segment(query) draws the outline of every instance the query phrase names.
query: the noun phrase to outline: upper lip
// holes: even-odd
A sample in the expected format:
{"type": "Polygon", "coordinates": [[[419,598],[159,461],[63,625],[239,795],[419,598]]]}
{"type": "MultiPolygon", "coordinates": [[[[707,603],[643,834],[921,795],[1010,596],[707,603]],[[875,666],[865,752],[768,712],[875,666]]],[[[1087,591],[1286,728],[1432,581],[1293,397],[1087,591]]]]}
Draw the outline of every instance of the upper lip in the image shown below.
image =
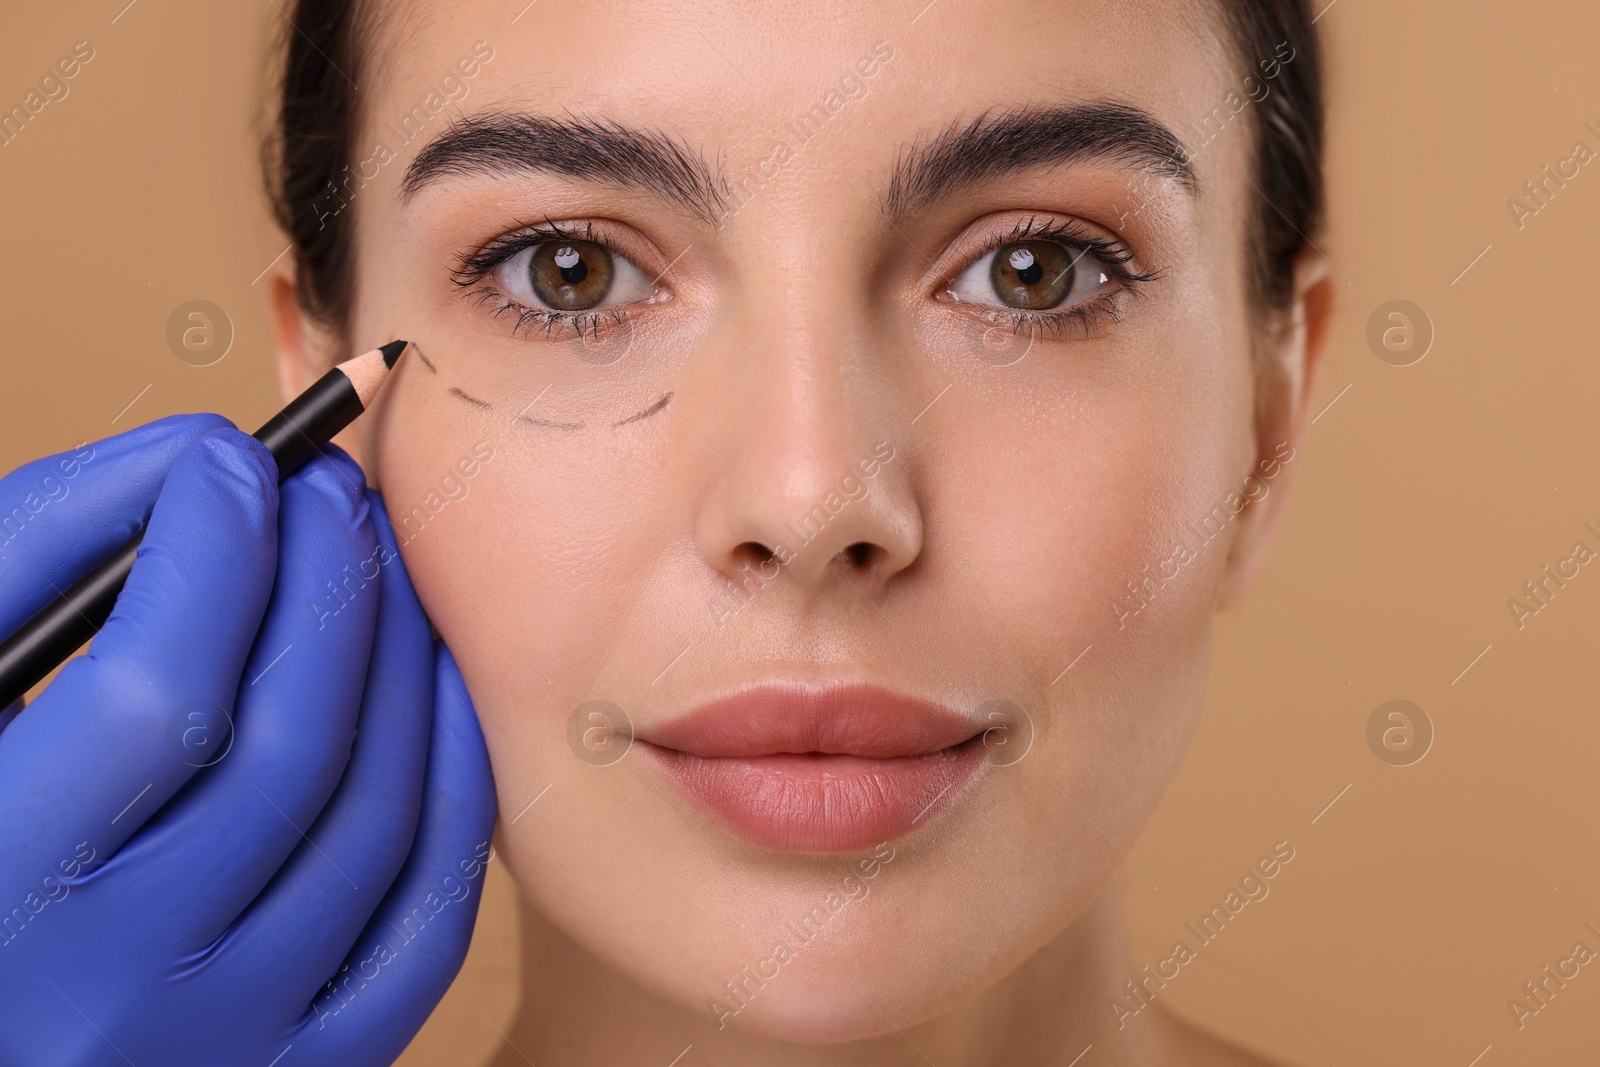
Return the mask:
{"type": "Polygon", "coordinates": [[[924,755],[960,744],[981,732],[983,726],[945,705],[901,694],[868,683],[817,685],[793,683],[767,683],[749,687],[700,705],[651,728],[643,741],[704,758],[756,757],[786,753],[821,753],[885,759],[924,755]]]}

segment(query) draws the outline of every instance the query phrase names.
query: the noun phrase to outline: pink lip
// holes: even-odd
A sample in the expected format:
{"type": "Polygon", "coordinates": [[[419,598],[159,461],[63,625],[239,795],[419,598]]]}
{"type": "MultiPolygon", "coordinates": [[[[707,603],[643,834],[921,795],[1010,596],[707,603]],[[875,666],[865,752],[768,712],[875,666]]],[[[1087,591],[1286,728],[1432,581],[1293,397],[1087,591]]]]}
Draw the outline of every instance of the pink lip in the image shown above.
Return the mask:
{"type": "Polygon", "coordinates": [[[977,724],[946,707],[862,684],[820,687],[766,684],[708,703],[642,733],[639,739],[681,789],[739,837],[768,848],[803,851],[847,851],[898,838],[937,815],[955,799],[983,762],[982,724],[977,724]]]}

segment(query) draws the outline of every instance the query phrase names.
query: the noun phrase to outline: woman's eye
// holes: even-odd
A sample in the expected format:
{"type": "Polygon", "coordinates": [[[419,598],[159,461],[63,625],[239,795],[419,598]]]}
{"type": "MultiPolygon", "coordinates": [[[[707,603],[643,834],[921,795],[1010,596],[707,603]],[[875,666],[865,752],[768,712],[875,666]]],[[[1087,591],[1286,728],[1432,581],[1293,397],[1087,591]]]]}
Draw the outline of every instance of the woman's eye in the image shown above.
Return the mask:
{"type": "Polygon", "coordinates": [[[640,269],[624,257],[614,254],[597,242],[581,240],[545,241],[520,251],[494,269],[494,283],[510,298],[526,306],[558,311],[583,311],[606,305],[623,304],[646,299],[652,296],[652,282],[640,269]]]}
{"type": "Polygon", "coordinates": [[[1092,253],[1049,240],[1026,240],[1006,244],[977,259],[949,284],[949,293],[959,301],[1024,310],[1045,310],[1081,302],[1108,284],[1112,273],[1092,253]]]}

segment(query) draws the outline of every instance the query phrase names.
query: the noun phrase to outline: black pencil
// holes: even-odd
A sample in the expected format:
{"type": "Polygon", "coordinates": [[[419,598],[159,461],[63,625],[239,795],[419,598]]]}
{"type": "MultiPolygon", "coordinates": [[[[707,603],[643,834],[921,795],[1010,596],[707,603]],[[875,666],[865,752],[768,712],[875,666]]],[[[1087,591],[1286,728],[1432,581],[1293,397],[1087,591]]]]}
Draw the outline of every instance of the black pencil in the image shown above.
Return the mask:
{"type": "MultiPolygon", "coordinates": [[[[129,542],[28,620],[0,644],[0,712],[8,708],[97,633],[112,612],[117,597],[133,567],[144,532],[142,528],[129,542]]],[[[320,447],[355,420],[373,401],[408,342],[395,341],[335,366],[252,435],[268,447],[283,478],[320,447]]]]}

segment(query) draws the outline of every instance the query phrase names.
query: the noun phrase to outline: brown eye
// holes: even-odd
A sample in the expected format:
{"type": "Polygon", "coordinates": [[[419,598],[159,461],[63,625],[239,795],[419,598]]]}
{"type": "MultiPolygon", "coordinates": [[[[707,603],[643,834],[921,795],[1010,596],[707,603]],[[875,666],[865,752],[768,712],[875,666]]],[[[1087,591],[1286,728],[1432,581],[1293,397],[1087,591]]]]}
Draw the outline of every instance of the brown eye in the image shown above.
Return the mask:
{"type": "Polygon", "coordinates": [[[660,287],[630,257],[598,240],[567,237],[551,223],[552,234],[547,239],[544,232],[507,236],[503,240],[526,239],[529,243],[493,267],[485,279],[490,290],[506,299],[502,310],[519,309],[529,322],[544,322],[552,335],[557,324],[581,322],[586,329],[592,329],[597,316],[603,312],[618,321],[632,305],[657,303],[670,299],[670,292],[660,287]]]}
{"type": "Polygon", "coordinates": [[[535,249],[529,261],[529,271],[532,290],[543,304],[555,310],[578,311],[594,308],[602,302],[610,291],[615,273],[613,258],[606,248],[594,242],[579,240],[544,243],[535,249]]]}
{"type": "Polygon", "coordinates": [[[990,271],[993,290],[1004,306],[1032,310],[1043,310],[1057,307],[1073,289],[1077,269],[1075,252],[1058,243],[1050,241],[1024,241],[1001,246],[994,255],[990,271]]]}

